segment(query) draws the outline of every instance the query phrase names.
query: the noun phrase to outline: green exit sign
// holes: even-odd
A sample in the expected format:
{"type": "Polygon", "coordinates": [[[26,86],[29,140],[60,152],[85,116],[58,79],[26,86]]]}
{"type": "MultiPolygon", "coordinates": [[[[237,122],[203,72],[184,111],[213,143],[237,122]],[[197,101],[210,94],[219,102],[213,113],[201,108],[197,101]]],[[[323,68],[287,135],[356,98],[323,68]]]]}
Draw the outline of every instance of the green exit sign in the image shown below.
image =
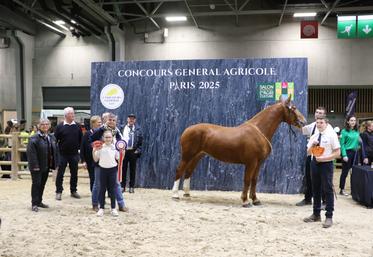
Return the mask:
{"type": "Polygon", "coordinates": [[[338,16],[337,36],[339,38],[347,39],[350,38],[356,38],[356,16],[338,16]]]}
{"type": "Polygon", "coordinates": [[[357,29],[359,38],[373,38],[373,15],[364,15],[362,16],[358,16],[358,27],[357,29]]]}

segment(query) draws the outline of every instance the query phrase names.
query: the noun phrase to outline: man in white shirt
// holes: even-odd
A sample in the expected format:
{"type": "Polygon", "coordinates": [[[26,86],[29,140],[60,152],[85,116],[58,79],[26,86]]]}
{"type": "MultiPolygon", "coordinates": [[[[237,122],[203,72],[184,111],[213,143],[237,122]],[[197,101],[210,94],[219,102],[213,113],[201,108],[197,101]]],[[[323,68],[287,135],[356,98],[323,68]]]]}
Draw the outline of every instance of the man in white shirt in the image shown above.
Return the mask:
{"type": "MultiPolygon", "coordinates": [[[[304,193],[305,195],[303,200],[295,204],[298,206],[311,205],[312,203],[312,189],[311,174],[310,169],[311,161],[311,157],[307,156],[305,168],[305,174],[303,182],[304,189],[304,193]]],[[[302,128],[303,135],[307,136],[307,138],[309,138],[316,133],[318,133],[318,130],[316,125],[316,119],[319,117],[325,117],[326,115],[326,110],[324,107],[320,106],[316,109],[314,116],[315,118],[315,122],[312,123],[307,125],[302,128]]],[[[332,126],[328,123],[327,128],[327,130],[333,130],[332,126]]],[[[323,199],[324,201],[324,196],[323,199]]]]}
{"type": "Polygon", "coordinates": [[[305,218],[303,222],[316,222],[321,221],[320,213],[321,209],[321,192],[323,191],[326,196],[326,218],[323,227],[328,228],[333,225],[332,219],[334,208],[333,179],[333,160],[339,156],[340,156],[340,145],[338,137],[334,130],[327,129],[328,121],[325,117],[319,117],[316,121],[318,132],[311,137],[307,145],[307,153],[310,154],[312,159],[311,164],[311,174],[313,193],[313,214],[309,217],[305,218]],[[317,146],[322,147],[324,150],[320,156],[313,156],[313,148],[317,146]]]}

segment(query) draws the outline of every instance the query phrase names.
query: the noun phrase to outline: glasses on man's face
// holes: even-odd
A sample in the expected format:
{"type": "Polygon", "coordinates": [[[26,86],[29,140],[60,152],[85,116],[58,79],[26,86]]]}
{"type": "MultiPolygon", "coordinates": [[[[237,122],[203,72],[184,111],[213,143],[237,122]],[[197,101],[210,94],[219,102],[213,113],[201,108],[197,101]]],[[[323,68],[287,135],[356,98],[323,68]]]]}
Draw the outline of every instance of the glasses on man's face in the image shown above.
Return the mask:
{"type": "Polygon", "coordinates": [[[110,136],[106,136],[103,138],[112,139],[112,137],[110,136]]]}
{"type": "Polygon", "coordinates": [[[48,123],[44,123],[40,124],[40,126],[48,126],[50,124],[48,123]]]}

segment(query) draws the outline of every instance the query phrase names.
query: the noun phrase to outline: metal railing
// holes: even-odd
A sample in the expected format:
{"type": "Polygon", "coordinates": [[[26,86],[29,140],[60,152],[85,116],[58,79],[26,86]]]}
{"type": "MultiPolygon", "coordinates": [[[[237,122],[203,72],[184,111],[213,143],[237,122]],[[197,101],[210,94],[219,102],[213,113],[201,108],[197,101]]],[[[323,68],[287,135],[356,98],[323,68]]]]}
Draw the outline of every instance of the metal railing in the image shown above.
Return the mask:
{"type": "MultiPolygon", "coordinates": [[[[12,169],[8,170],[0,170],[0,174],[10,174],[12,179],[16,180],[21,175],[30,175],[30,171],[22,168],[27,167],[28,163],[27,161],[21,161],[21,154],[27,151],[26,147],[21,144],[20,140],[25,138],[29,138],[29,135],[22,135],[18,132],[13,132],[10,134],[0,134],[0,139],[11,140],[11,147],[7,146],[8,147],[0,147],[0,153],[4,153],[10,152],[11,160],[0,160],[0,165],[10,165],[12,169]]],[[[79,177],[89,177],[86,175],[78,174],[79,177]]],[[[85,167],[81,164],[79,164],[79,170],[85,167]]]]}

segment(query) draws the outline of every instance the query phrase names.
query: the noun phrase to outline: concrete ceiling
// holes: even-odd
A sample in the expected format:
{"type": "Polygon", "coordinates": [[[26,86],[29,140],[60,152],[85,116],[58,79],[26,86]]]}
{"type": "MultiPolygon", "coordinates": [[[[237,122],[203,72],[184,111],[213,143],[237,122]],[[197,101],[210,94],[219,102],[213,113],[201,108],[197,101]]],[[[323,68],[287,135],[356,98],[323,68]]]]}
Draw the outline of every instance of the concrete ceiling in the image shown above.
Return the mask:
{"type": "Polygon", "coordinates": [[[165,17],[172,15],[183,15],[188,17],[187,22],[199,28],[203,27],[206,20],[226,16],[232,17],[231,26],[239,26],[241,20],[254,15],[270,15],[278,18],[277,25],[281,25],[283,17],[291,15],[295,12],[317,12],[317,18],[323,26],[327,17],[334,17],[338,14],[373,14],[373,0],[253,0],[9,0],[0,2],[0,29],[18,29],[30,34],[36,34],[36,24],[40,24],[50,30],[62,36],[68,33],[78,36],[93,36],[100,37],[104,35],[105,26],[116,25],[123,27],[131,27],[135,30],[146,32],[159,30],[166,26],[165,17]],[[53,22],[57,20],[63,20],[66,28],[62,28],[53,22]]]}

